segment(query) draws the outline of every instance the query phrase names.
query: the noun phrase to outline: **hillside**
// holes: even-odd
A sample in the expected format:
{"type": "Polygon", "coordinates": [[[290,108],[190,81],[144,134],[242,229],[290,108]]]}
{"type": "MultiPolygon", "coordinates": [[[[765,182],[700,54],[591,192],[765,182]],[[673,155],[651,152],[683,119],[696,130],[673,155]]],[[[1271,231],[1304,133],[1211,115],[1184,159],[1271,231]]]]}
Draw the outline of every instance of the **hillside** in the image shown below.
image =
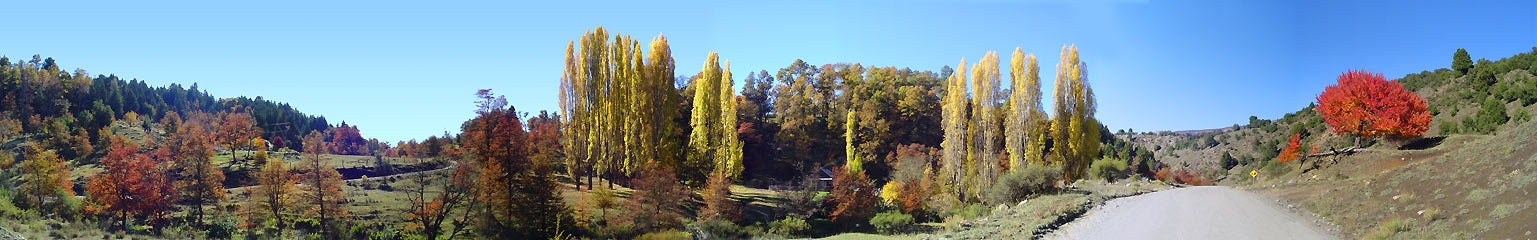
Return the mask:
{"type": "Polygon", "coordinates": [[[1537,49],[1496,61],[1481,60],[1465,74],[1446,68],[1406,75],[1397,81],[1426,100],[1432,115],[1431,128],[1421,139],[1412,141],[1361,139],[1332,133],[1312,105],[1274,120],[1253,118],[1247,123],[1226,131],[1197,131],[1192,134],[1178,134],[1174,132],[1117,134],[1118,138],[1154,150],[1157,161],[1203,174],[1221,184],[1251,188],[1297,204],[1341,226],[1346,234],[1357,237],[1458,238],[1516,238],[1529,237],[1522,224],[1537,217],[1537,211],[1523,211],[1536,203],[1525,200],[1532,179],[1537,179],[1537,146],[1529,145],[1537,127],[1531,120],[1531,112],[1537,110],[1537,79],[1531,71],[1537,67],[1537,49]],[[1334,158],[1316,157],[1293,163],[1279,163],[1274,160],[1291,134],[1301,134],[1302,153],[1327,151],[1361,144],[1368,152],[1334,158]],[[1252,171],[1258,174],[1257,178],[1248,176],[1252,171]]]}

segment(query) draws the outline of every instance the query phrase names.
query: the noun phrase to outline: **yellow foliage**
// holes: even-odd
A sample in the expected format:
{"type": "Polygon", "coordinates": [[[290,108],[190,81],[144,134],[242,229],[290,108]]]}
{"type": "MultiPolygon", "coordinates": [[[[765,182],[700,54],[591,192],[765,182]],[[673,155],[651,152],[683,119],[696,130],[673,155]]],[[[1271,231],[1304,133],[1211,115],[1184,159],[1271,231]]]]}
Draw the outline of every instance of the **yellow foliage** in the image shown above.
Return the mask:
{"type": "Polygon", "coordinates": [[[899,182],[889,182],[883,186],[880,195],[882,201],[888,204],[893,204],[899,196],[902,186],[899,182]]]}
{"type": "Polygon", "coordinates": [[[134,123],[136,124],[141,122],[137,113],[132,111],[130,111],[124,114],[124,120],[130,123],[134,123]]]}

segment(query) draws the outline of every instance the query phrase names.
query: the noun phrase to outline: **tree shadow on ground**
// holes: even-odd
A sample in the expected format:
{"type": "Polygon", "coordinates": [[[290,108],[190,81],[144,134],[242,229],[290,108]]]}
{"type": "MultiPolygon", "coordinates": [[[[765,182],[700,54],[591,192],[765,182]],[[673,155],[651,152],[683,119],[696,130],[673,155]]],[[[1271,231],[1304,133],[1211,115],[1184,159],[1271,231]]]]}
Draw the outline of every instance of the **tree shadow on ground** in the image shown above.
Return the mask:
{"type": "Polygon", "coordinates": [[[1399,147],[1398,150],[1422,150],[1432,148],[1437,146],[1447,137],[1443,136],[1435,136],[1437,137],[1422,138],[1414,140],[1410,142],[1399,147]]]}

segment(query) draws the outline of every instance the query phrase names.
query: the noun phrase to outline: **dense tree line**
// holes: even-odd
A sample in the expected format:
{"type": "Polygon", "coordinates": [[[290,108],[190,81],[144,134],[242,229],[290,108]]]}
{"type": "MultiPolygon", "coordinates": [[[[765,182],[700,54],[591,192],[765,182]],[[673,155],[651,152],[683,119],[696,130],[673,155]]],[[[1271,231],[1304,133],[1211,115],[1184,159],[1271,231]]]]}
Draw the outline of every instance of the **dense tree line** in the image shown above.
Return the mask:
{"type": "MultiPolygon", "coordinates": [[[[295,141],[308,131],[327,131],[330,126],[323,117],[304,114],[285,103],[274,102],[257,97],[253,99],[244,97],[217,99],[194,83],[189,87],[174,83],[161,87],[153,87],[138,79],[123,79],[115,75],[98,75],[92,78],[86,70],[63,71],[54,59],[33,55],[32,60],[12,62],[8,57],[0,57],[0,110],[0,120],[17,124],[0,124],[0,129],[12,134],[44,132],[51,119],[64,121],[67,128],[85,130],[91,140],[104,139],[94,130],[103,128],[115,119],[122,119],[131,114],[141,121],[159,119],[169,112],[219,112],[238,107],[247,108],[256,126],[267,130],[260,135],[265,139],[280,139],[295,141]]],[[[300,150],[301,146],[294,144],[293,149],[300,150]]]]}

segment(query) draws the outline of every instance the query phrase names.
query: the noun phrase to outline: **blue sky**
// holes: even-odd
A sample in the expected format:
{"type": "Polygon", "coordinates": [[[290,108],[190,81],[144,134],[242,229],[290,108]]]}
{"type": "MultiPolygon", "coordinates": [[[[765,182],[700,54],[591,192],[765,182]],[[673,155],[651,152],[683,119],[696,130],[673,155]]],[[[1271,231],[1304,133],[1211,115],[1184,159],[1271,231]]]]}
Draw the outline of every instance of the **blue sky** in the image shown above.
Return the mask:
{"type": "Polygon", "coordinates": [[[858,62],[868,66],[894,66],[935,71],[964,59],[973,64],[987,51],[998,51],[1004,63],[1015,46],[1039,56],[1047,93],[1061,46],[1077,44],[1099,99],[1099,119],[1111,128],[1142,131],[1217,128],[1243,122],[1251,115],[1272,119],[1306,106],[1337,75],[1351,68],[1380,72],[1391,77],[1449,66],[1453,50],[1466,47],[1474,58],[1498,59],[1537,47],[1537,2],[1527,1],[1362,1],[1150,1],[933,1],[847,2],[799,1],[748,3],[742,1],[657,3],[550,1],[526,2],[397,1],[137,2],[26,1],[8,3],[0,53],[16,60],[38,54],[57,59],[65,68],[146,80],[152,85],[196,83],[218,97],[257,96],[290,103],[303,111],[360,126],[363,135],[391,142],[457,131],[459,123],[472,116],[474,90],[491,87],[521,111],[556,110],[556,94],[565,44],[596,25],[646,41],[661,33],[669,38],[680,75],[699,71],[704,56],[713,49],[732,62],[735,77],[760,70],[774,71],[800,58],[814,64],[858,62]]]}

